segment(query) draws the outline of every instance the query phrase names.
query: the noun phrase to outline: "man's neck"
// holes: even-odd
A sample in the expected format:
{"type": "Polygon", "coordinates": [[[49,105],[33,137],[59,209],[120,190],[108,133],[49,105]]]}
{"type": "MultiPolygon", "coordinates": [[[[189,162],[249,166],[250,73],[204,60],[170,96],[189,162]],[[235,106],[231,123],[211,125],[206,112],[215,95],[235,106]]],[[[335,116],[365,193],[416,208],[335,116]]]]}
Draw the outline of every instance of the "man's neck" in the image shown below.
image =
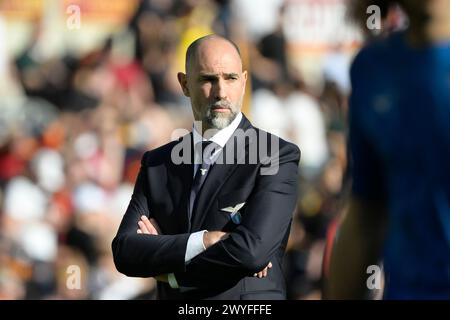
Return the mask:
{"type": "Polygon", "coordinates": [[[206,123],[202,123],[202,135],[205,139],[209,139],[219,131],[222,129],[214,128],[210,126],[206,123]]]}
{"type": "Polygon", "coordinates": [[[233,125],[234,122],[236,126],[238,125],[235,122],[239,122],[242,117],[241,112],[239,112],[234,118],[228,125],[229,126],[220,129],[212,127],[212,126],[205,121],[203,121],[195,120],[194,125],[195,130],[205,139],[209,140],[209,139],[220,131],[224,130],[229,127],[233,125]]]}
{"type": "Polygon", "coordinates": [[[226,127],[220,130],[216,129],[204,130],[199,130],[204,128],[199,128],[200,122],[194,123],[194,143],[197,143],[203,140],[209,140],[214,142],[222,147],[223,147],[238,127],[241,121],[243,116],[241,112],[239,112],[233,121],[226,127]],[[204,132],[201,136],[200,132],[204,132]]]}
{"type": "Polygon", "coordinates": [[[214,128],[210,126],[207,123],[199,121],[196,120],[194,126],[195,129],[203,138],[208,139],[209,139],[221,129],[214,128]],[[200,127],[199,125],[200,123],[200,127]]]}

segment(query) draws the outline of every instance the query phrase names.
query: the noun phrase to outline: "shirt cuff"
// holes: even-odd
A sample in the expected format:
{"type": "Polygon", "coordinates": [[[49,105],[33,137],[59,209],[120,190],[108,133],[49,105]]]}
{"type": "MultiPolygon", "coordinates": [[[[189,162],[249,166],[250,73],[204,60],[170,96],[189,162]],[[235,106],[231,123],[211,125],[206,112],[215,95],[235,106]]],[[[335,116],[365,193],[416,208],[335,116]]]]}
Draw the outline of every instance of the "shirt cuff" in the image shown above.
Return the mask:
{"type": "Polygon", "coordinates": [[[185,257],[185,263],[189,263],[192,258],[193,260],[193,258],[201,253],[206,250],[206,249],[203,242],[203,234],[208,231],[207,230],[203,230],[191,234],[188,239],[185,257]]]}
{"type": "Polygon", "coordinates": [[[179,286],[175,277],[174,273],[170,273],[169,275],[168,273],[168,281],[171,288],[175,289],[179,288],[179,286]]]}

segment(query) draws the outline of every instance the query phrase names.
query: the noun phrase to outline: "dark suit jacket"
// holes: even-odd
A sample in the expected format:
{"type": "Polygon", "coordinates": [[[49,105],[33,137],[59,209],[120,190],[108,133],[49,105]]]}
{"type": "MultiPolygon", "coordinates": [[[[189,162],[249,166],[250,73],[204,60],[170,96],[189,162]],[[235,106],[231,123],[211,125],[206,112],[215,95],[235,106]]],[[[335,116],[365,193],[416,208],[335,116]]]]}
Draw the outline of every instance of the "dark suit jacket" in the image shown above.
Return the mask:
{"type": "Polygon", "coordinates": [[[243,148],[244,153],[237,152],[234,157],[234,164],[214,164],[210,170],[195,203],[191,223],[188,218],[188,202],[193,176],[193,164],[174,164],[171,159],[172,149],[184,146],[192,149],[191,134],[154,150],[145,153],[131,200],[112,245],[114,260],[117,269],[126,275],[136,277],[151,277],[163,274],[174,273],[180,287],[197,288],[187,291],[170,288],[169,284],[158,282],[158,297],[164,299],[285,299],[285,282],[282,270],[282,260],[289,234],[292,215],[297,201],[299,150],[297,146],[253,127],[244,116],[238,128],[222,150],[223,156],[231,149],[231,140],[236,148],[243,148]],[[184,260],[189,233],[205,229],[231,232],[228,238],[215,244],[186,264],[184,260]],[[163,235],[136,234],[141,214],[153,217],[159,224],[163,235]],[[242,203],[246,202],[241,211],[241,223],[237,224],[230,220],[230,214],[220,209],[242,203]],[[268,146],[270,157],[264,157],[264,151],[252,161],[249,150],[257,151],[255,146],[268,146]],[[267,277],[260,279],[252,275],[266,267],[270,260],[274,264],[267,277]],[[271,175],[261,175],[261,170],[278,164],[278,173],[271,175]],[[249,134],[247,139],[236,139],[236,132],[240,129],[250,133],[252,128],[257,135],[249,134]],[[279,143],[278,150],[270,150],[270,138],[276,138],[279,143]],[[267,139],[261,138],[260,134],[266,134],[267,139]]]}

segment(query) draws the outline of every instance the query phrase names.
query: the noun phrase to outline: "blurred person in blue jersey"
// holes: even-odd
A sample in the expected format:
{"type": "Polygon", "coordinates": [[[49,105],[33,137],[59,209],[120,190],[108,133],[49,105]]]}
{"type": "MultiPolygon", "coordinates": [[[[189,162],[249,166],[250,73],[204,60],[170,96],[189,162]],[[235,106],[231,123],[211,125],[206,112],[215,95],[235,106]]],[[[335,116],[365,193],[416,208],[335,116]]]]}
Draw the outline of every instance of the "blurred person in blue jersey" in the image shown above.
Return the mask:
{"type": "MultiPolygon", "coordinates": [[[[350,169],[352,180],[352,194],[348,209],[337,233],[333,248],[329,277],[325,290],[327,299],[357,299],[370,297],[367,281],[371,274],[368,270],[369,266],[383,263],[385,276],[384,299],[450,299],[450,50],[450,0],[403,0],[397,1],[409,18],[409,28],[372,41],[358,53],[353,63],[351,71],[352,92],[350,100],[350,129],[349,133],[350,169]]],[[[371,0],[368,5],[377,3],[371,0]]]]}

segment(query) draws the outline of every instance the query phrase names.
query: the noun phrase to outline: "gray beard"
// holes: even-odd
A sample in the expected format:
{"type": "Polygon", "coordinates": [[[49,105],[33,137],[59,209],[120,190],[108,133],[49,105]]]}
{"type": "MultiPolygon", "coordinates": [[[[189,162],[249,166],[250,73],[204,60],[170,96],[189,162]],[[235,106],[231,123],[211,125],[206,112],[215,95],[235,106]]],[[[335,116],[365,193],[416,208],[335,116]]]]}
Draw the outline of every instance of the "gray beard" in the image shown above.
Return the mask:
{"type": "Polygon", "coordinates": [[[209,109],[206,114],[205,120],[210,128],[221,130],[230,125],[232,121],[236,118],[237,114],[238,113],[230,109],[230,114],[226,115],[222,115],[218,113],[211,112],[211,109],[209,109]]]}

